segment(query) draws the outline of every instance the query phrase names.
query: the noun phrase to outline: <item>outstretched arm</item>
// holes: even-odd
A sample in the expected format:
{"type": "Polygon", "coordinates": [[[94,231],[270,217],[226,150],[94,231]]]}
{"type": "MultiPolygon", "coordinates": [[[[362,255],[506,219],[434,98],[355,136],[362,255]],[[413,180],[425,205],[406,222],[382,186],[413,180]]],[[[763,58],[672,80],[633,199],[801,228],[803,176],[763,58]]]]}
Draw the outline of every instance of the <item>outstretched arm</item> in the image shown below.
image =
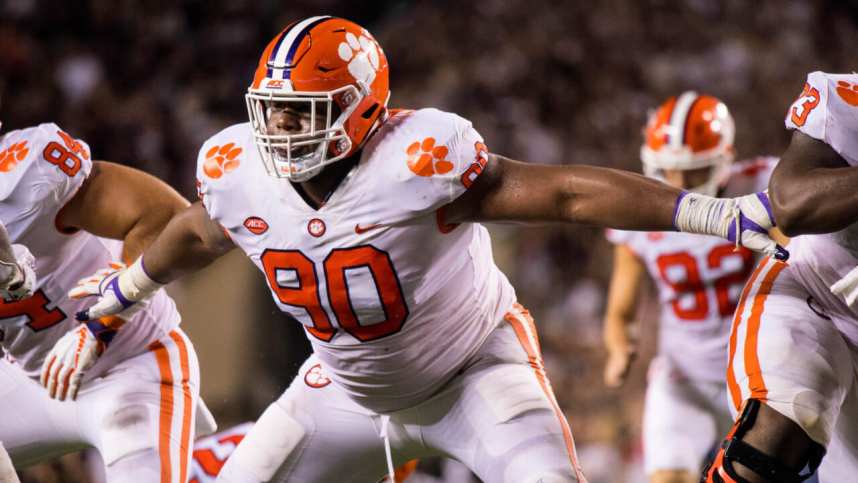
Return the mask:
{"type": "Polygon", "coordinates": [[[232,249],[234,245],[221,226],[212,220],[201,203],[197,202],[173,217],[145,253],[145,262],[142,255],[126,269],[91,280],[84,280],[78,288],[69,293],[73,296],[99,296],[97,303],[76,315],[78,319],[84,321],[109,315],[114,315],[132,308],[136,303],[148,297],[165,284],[187,273],[201,269],[232,249]]]}
{"type": "Polygon", "coordinates": [[[830,146],[799,131],[795,131],[789,147],[778,164],[770,181],[769,192],[775,217],[781,230],[788,236],[812,233],[822,233],[840,230],[858,220],[858,167],[851,167],[830,146]]]}
{"type": "Polygon", "coordinates": [[[789,254],[771,239],[768,232],[775,225],[766,193],[758,193],[733,199],[722,199],[680,191],[661,182],[628,172],[606,168],[578,165],[550,166],[518,162],[496,155],[489,155],[488,161],[471,188],[444,209],[443,221],[449,223],[469,221],[568,222],[596,225],[613,228],[649,231],[677,230],[685,232],[718,236],[784,261],[789,254]]]}
{"type": "Polygon", "coordinates": [[[452,223],[472,221],[571,222],[633,230],[674,230],[674,211],[681,191],[668,185],[635,173],[606,168],[579,165],[553,166],[524,163],[493,154],[482,173],[469,191],[445,208],[445,221],[452,223]]]}

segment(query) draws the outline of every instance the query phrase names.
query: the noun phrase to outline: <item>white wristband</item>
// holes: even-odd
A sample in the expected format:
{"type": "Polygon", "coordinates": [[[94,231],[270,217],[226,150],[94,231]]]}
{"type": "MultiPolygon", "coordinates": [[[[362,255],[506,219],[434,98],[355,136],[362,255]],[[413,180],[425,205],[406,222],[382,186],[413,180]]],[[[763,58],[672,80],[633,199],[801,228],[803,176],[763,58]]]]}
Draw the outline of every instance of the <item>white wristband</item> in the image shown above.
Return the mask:
{"type": "Polygon", "coordinates": [[[674,219],[674,224],[678,231],[692,233],[718,236],[723,238],[727,237],[730,221],[733,217],[724,216],[726,210],[733,211],[736,202],[732,199],[715,198],[697,193],[685,193],[678,202],[674,219]]]}
{"type": "Polygon", "coordinates": [[[143,263],[143,257],[141,256],[119,276],[117,282],[122,295],[130,301],[136,302],[145,298],[160,289],[164,285],[150,278],[146,272],[143,263]]]}

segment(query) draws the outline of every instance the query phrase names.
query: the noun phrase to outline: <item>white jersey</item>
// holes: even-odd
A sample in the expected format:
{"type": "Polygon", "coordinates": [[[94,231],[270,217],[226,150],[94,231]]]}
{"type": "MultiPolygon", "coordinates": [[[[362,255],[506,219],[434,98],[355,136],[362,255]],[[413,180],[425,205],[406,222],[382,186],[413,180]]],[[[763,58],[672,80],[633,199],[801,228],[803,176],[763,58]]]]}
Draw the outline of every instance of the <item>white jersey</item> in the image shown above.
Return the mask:
{"type": "MultiPolygon", "coordinates": [[[[74,196],[92,169],[89,146],[82,141],[73,139],[55,124],[47,123],[38,126],[9,132],[0,138],[0,219],[8,231],[12,242],[26,245],[35,257],[37,278],[34,295],[22,301],[0,304],[0,343],[8,355],[22,367],[29,376],[37,377],[44,358],[60,337],[77,325],[74,314],[91,304],[91,300],[72,300],[67,297],[67,291],[75,286],[78,280],[94,273],[121,257],[121,242],[102,239],[85,232],[63,231],[56,222],[59,212],[74,196]]],[[[123,327],[86,377],[91,378],[125,358],[147,351],[147,344],[163,337],[179,324],[179,316],[171,299],[162,290],[153,298],[149,307],[137,314],[123,327]]]]}
{"type": "MultiPolygon", "coordinates": [[[[832,74],[814,72],[809,74],[803,91],[787,112],[785,123],[787,128],[796,129],[809,136],[826,143],[851,166],[858,166],[858,74],[832,74]]],[[[841,297],[837,297],[830,292],[829,287],[839,280],[858,264],[858,222],[834,233],[795,237],[788,248],[791,254],[790,264],[797,265],[797,275],[818,301],[837,314],[853,320],[858,319],[858,313],[847,306],[841,297]]],[[[837,326],[853,341],[858,341],[858,324],[841,324],[837,326]]]]}
{"type": "MultiPolygon", "coordinates": [[[[656,284],[661,308],[659,342],[659,353],[670,359],[673,365],[693,379],[708,381],[722,379],[726,368],[725,349],[733,314],[743,286],[755,264],[754,255],[744,247],[736,251],[734,243],[715,237],[676,232],[643,232],[608,230],[607,235],[610,242],[627,246],[646,267],[649,274],[656,284]]],[[[772,157],[758,157],[733,164],[722,196],[734,197],[764,190],[778,159],[772,157]]]]}
{"type": "Polygon", "coordinates": [[[220,224],[266,276],[273,297],[279,307],[302,323],[317,355],[332,379],[362,406],[383,413],[420,403],[440,388],[472,356],[514,303],[514,289],[494,264],[488,231],[480,224],[443,225],[439,209],[463,194],[481,172],[488,158],[487,148],[469,122],[457,116],[433,109],[399,112],[383,125],[362,150],[360,161],[320,209],[312,209],[289,182],[266,175],[248,123],[231,126],[208,140],[200,151],[197,173],[201,198],[211,218],[220,224]]]}

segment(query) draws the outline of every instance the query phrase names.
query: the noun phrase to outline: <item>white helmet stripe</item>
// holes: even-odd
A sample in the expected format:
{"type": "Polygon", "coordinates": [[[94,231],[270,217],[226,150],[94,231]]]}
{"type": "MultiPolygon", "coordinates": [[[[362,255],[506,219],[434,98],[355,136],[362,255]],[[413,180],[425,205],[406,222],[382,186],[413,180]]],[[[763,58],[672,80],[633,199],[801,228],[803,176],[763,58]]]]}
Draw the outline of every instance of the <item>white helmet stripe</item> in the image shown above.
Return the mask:
{"type": "MultiPolygon", "coordinates": [[[[303,20],[292,27],[286,34],[284,38],[277,47],[276,51],[271,53],[271,59],[273,59],[273,64],[277,66],[286,66],[287,58],[289,53],[292,48],[292,44],[296,42],[296,38],[299,42],[303,38],[302,34],[305,28],[319,20],[330,18],[330,16],[315,16],[303,20]]],[[[273,71],[273,78],[278,79],[284,79],[286,69],[278,68],[273,71]]]]}
{"type": "Polygon", "coordinates": [[[692,106],[698,98],[697,92],[692,91],[686,91],[679,96],[674,106],[669,123],[670,128],[669,133],[669,143],[671,147],[679,148],[683,145],[684,139],[684,133],[686,122],[692,106]]]}

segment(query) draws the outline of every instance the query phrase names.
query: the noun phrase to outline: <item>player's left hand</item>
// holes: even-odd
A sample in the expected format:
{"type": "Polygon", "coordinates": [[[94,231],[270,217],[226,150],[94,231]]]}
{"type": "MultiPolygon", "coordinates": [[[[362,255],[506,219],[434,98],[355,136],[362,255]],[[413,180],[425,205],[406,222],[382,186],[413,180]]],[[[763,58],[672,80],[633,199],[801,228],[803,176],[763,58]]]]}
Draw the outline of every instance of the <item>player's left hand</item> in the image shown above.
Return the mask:
{"type": "Polygon", "coordinates": [[[88,297],[97,297],[96,303],[92,306],[76,315],[77,320],[84,322],[104,316],[119,316],[126,320],[128,320],[147,305],[146,300],[132,300],[119,289],[119,277],[129,269],[124,263],[116,262],[111,262],[108,268],[103,269],[88,277],[79,280],[75,288],[71,289],[68,294],[70,298],[77,299],[88,297]]]}
{"type": "Polygon", "coordinates": [[[83,375],[96,361],[106,348],[115,335],[117,329],[121,322],[115,319],[111,321],[91,321],[86,324],[81,324],[64,335],[54,346],[45,359],[41,372],[40,382],[47,390],[50,397],[63,401],[67,398],[72,400],[76,398],[83,375]]]}
{"type": "Polygon", "coordinates": [[[16,261],[12,278],[7,283],[0,287],[0,298],[8,302],[21,300],[32,296],[36,281],[35,266],[35,258],[26,246],[19,244],[11,245],[16,261]]]}

